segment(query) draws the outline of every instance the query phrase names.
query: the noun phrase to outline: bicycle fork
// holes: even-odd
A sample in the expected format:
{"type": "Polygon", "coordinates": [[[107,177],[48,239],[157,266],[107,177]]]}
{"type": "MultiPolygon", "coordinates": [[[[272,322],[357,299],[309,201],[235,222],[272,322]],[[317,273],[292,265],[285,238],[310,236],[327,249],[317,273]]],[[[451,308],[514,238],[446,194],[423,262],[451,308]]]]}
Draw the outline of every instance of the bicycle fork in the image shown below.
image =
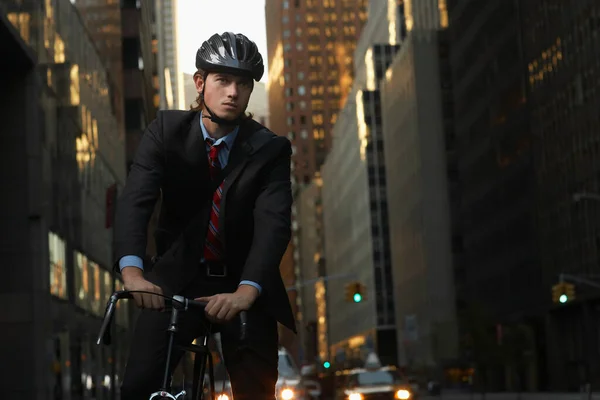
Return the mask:
{"type": "MultiPolygon", "coordinates": [[[[199,400],[203,399],[204,380],[206,372],[206,365],[208,360],[210,378],[211,392],[211,396],[214,400],[214,374],[212,362],[208,348],[208,343],[210,335],[210,329],[203,337],[203,341],[202,345],[189,345],[177,346],[184,351],[189,351],[195,353],[194,371],[192,400],[199,400]]],[[[178,316],[179,310],[176,308],[172,308],[171,318],[168,329],[168,340],[166,362],[161,391],[168,392],[170,380],[170,372],[169,368],[175,345],[175,336],[178,331],[178,316]]],[[[187,393],[184,391],[176,396],[176,398],[187,393]]]]}

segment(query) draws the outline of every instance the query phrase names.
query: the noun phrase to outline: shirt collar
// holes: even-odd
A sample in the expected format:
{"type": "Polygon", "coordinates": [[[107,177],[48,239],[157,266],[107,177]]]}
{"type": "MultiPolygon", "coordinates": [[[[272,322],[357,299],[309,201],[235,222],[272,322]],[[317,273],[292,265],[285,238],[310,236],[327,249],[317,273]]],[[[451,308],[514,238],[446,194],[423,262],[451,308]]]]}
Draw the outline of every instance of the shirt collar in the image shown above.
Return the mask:
{"type": "MultiPolygon", "coordinates": [[[[239,126],[236,126],[230,133],[219,139],[215,141],[214,145],[218,145],[224,143],[227,149],[230,150],[234,143],[237,136],[239,130],[239,126]]],[[[202,113],[200,115],[200,125],[203,135],[205,141],[209,138],[214,141],[210,136],[203,122],[202,113]]]]}

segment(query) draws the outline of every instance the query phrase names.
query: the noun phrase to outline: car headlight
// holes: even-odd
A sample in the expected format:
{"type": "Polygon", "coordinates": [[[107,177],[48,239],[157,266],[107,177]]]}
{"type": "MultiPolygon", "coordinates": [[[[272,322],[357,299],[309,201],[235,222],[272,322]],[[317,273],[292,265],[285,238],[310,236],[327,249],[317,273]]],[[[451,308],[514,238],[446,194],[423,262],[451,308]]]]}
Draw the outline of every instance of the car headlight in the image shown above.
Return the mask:
{"type": "Polygon", "coordinates": [[[281,391],[281,398],[284,400],[290,400],[294,398],[294,391],[291,389],[287,388],[281,391]]]}
{"type": "Polygon", "coordinates": [[[220,394],[219,396],[218,394],[217,400],[230,400],[228,395],[226,394],[220,394]]]}
{"type": "Polygon", "coordinates": [[[411,396],[410,392],[407,390],[401,389],[396,392],[395,397],[397,399],[405,400],[410,398],[411,396]]]}
{"type": "Polygon", "coordinates": [[[363,395],[359,393],[353,393],[349,395],[348,400],[363,400],[363,395]]]}

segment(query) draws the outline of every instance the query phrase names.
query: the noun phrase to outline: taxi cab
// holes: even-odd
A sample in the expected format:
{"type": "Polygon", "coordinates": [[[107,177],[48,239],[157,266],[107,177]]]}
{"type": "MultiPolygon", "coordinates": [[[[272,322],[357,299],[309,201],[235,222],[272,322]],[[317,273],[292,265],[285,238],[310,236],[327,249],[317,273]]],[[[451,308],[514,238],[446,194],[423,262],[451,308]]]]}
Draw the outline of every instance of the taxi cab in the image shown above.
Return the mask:
{"type": "Polygon", "coordinates": [[[393,366],[382,366],[378,362],[371,362],[368,358],[364,368],[358,368],[344,371],[339,374],[335,400],[412,400],[416,398],[416,393],[414,393],[408,382],[402,378],[398,370],[393,366]]]}

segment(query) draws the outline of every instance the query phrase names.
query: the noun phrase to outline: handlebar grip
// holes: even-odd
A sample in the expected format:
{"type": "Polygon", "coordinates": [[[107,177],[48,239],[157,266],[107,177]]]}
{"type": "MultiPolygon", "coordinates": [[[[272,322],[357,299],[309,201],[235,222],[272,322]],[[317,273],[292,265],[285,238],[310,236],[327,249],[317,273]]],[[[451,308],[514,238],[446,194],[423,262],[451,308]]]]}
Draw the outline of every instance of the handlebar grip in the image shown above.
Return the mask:
{"type": "Polygon", "coordinates": [[[204,301],[201,301],[192,299],[188,299],[187,302],[189,307],[191,307],[203,309],[207,306],[208,302],[204,301]]]}
{"type": "Polygon", "coordinates": [[[97,340],[97,344],[103,343],[109,346],[111,342],[110,325],[112,319],[115,307],[115,301],[110,301],[106,310],[105,317],[98,336],[97,340]]]}

